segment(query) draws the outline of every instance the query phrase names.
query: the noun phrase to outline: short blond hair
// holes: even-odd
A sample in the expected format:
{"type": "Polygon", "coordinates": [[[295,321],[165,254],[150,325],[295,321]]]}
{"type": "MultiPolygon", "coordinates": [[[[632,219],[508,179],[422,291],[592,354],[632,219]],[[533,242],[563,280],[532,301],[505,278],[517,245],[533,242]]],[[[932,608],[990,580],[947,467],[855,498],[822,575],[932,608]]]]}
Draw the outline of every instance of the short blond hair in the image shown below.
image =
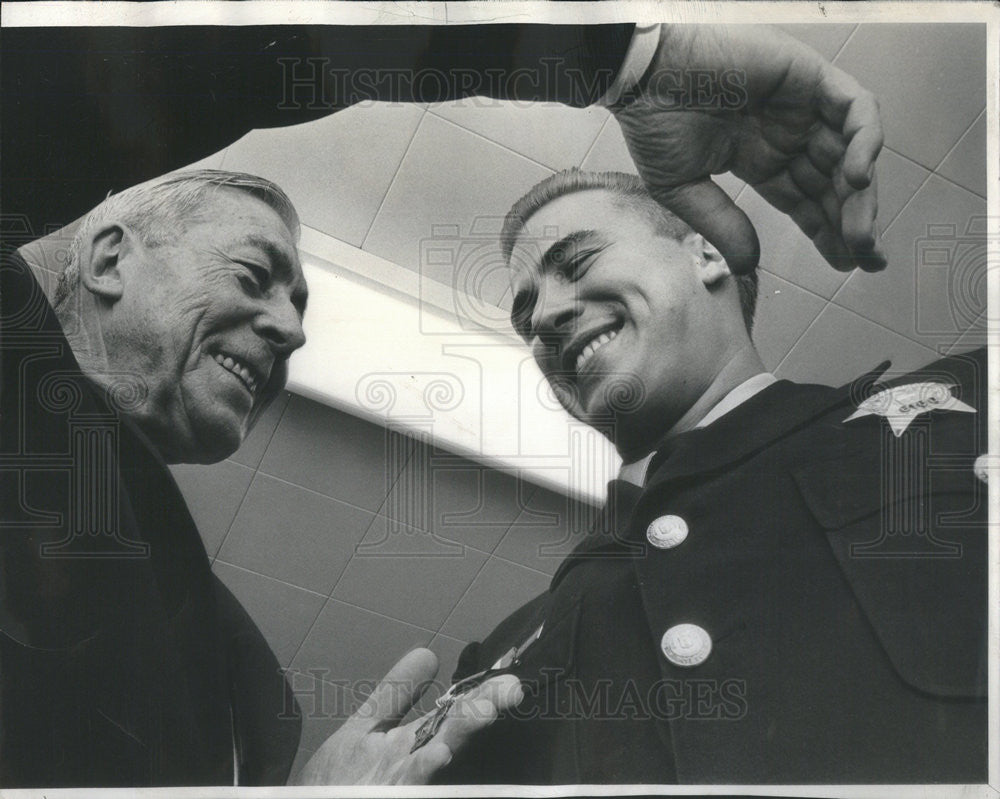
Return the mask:
{"type": "MultiPolygon", "coordinates": [[[[606,190],[634,209],[647,216],[660,232],[675,241],[680,241],[693,232],[690,226],[655,200],[637,175],[619,172],[589,172],[574,168],[559,172],[537,183],[514,204],[506,216],[500,236],[500,243],[505,262],[509,266],[515,242],[530,218],[544,206],[560,197],[577,192],[598,189],[606,190]]],[[[756,272],[735,277],[743,319],[747,331],[752,330],[758,292],[758,278],[756,272]]]]}

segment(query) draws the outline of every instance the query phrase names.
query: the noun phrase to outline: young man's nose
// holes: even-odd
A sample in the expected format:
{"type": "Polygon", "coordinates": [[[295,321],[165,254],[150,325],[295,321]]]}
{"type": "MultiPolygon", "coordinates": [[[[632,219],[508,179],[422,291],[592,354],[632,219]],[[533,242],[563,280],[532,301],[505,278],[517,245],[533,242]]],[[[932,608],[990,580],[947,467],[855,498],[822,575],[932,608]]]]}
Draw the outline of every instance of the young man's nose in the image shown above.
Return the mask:
{"type": "Polygon", "coordinates": [[[532,324],[535,334],[546,344],[555,344],[565,334],[582,310],[577,286],[573,283],[550,278],[543,285],[538,299],[532,324]]]}

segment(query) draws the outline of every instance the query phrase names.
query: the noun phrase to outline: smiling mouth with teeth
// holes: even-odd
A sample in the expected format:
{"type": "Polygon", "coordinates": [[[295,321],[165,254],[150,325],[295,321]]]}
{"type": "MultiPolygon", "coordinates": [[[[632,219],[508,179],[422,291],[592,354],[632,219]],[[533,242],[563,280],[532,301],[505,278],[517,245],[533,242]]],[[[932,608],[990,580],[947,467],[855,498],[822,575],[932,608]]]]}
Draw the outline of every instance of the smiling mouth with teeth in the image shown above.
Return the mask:
{"type": "Polygon", "coordinates": [[[250,393],[251,395],[255,395],[258,387],[258,382],[252,370],[231,356],[217,353],[212,356],[217,363],[225,369],[239,378],[250,393]]]}
{"type": "Polygon", "coordinates": [[[575,364],[575,371],[579,374],[584,365],[588,362],[595,352],[618,336],[618,329],[613,329],[601,334],[590,341],[578,355],[575,364]]]}

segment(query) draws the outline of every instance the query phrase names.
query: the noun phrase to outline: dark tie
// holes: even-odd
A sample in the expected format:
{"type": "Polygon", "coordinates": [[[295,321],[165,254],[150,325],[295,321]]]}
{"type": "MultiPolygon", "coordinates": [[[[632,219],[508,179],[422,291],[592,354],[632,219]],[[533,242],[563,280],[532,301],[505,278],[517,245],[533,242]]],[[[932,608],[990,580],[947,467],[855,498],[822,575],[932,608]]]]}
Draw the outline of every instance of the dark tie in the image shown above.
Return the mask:
{"type": "Polygon", "coordinates": [[[556,571],[551,584],[553,588],[572,566],[584,559],[602,557],[630,557],[641,552],[641,546],[625,540],[625,534],[633,511],[643,491],[641,487],[627,481],[615,479],[608,483],[608,500],[597,516],[586,538],[569,554],[556,571]]]}

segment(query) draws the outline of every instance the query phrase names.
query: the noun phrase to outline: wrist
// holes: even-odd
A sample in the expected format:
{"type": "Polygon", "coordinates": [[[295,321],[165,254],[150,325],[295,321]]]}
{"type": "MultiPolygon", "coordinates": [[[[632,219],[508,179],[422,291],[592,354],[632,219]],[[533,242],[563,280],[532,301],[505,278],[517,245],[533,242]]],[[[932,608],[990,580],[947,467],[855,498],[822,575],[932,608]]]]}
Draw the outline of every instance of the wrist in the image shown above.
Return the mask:
{"type": "Polygon", "coordinates": [[[630,43],[617,74],[610,87],[596,104],[611,108],[620,105],[635,94],[643,79],[655,62],[666,25],[659,24],[636,26],[630,43]]]}

